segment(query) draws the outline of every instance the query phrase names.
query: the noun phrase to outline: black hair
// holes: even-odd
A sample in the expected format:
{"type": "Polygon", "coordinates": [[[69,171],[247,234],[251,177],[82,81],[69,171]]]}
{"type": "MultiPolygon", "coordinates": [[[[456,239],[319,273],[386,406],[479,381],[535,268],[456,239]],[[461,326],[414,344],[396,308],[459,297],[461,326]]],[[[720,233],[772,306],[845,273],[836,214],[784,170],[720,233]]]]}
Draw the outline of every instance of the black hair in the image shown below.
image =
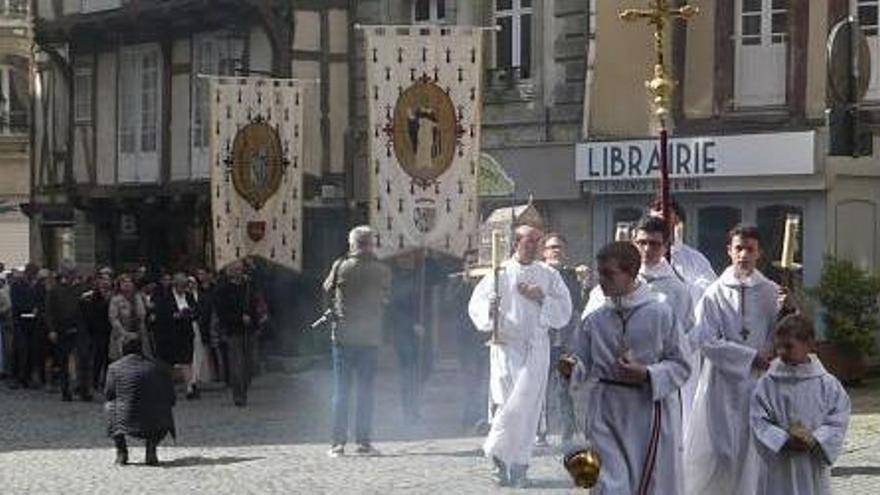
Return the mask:
{"type": "Polygon", "coordinates": [[[641,266],[641,257],[639,251],[631,242],[623,241],[616,241],[606,245],[600,250],[596,256],[597,263],[601,265],[611,260],[616,260],[619,268],[626,273],[634,277],[637,275],[641,266]]]}
{"type": "Polygon", "coordinates": [[[751,224],[739,223],[730,230],[727,235],[727,245],[730,245],[735,237],[740,237],[743,239],[753,239],[760,244],[760,233],[757,227],[751,224]]]}
{"type": "Polygon", "coordinates": [[[127,337],[123,339],[122,350],[124,355],[133,354],[137,354],[142,352],[142,343],[141,339],[138,335],[137,337],[127,337]]]}
{"type": "Polygon", "coordinates": [[[795,313],[787,316],[781,319],[776,326],[775,333],[777,337],[791,337],[802,342],[811,342],[815,340],[815,332],[813,323],[811,319],[799,313],[795,313]]]}
{"type": "MultiPolygon", "coordinates": [[[[686,219],[686,215],[684,210],[678,202],[673,199],[669,199],[669,207],[672,212],[678,217],[679,221],[685,224],[687,223],[686,219]]],[[[650,211],[662,211],[662,199],[656,198],[650,203],[649,208],[650,211]]]]}
{"type": "Polygon", "coordinates": [[[555,232],[550,232],[544,236],[544,243],[546,244],[547,241],[553,238],[559,239],[562,243],[562,244],[566,245],[568,244],[567,240],[561,233],[555,232]]]}
{"type": "Polygon", "coordinates": [[[664,242],[669,242],[670,232],[667,222],[663,218],[652,216],[644,216],[638,223],[636,227],[637,232],[639,230],[649,233],[658,233],[662,234],[664,242]]]}

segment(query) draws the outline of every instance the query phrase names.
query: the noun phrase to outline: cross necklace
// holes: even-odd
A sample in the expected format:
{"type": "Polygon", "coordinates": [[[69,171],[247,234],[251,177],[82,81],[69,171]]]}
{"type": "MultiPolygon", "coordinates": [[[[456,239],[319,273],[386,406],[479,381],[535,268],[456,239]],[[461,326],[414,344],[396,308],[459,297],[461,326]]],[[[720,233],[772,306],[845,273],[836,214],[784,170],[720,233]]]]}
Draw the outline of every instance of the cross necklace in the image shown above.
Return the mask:
{"type": "Polygon", "coordinates": [[[742,327],[740,331],[740,335],[743,341],[743,342],[747,341],[749,336],[751,332],[745,325],[746,319],[746,313],[745,309],[746,305],[746,285],[740,285],[741,302],[740,306],[741,320],[742,327]]]}

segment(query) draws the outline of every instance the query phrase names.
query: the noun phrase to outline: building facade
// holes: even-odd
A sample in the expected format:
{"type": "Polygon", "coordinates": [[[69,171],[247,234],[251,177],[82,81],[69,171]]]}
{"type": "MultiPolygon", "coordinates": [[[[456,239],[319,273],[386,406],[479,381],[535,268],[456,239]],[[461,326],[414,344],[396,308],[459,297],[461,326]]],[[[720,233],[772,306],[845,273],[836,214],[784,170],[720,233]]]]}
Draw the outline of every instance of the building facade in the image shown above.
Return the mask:
{"type": "MultiPolygon", "coordinates": [[[[655,193],[652,169],[654,127],[644,86],[654,59],[650,28],[619,21],[619,9],[648,6],[645,1],[551,0],[285,0],[170,0],[43,0],[36,2],[37,39],[43,49],[37,61],[35,120],[33,222],[39,238],[36,248],[49,260],[72,254],[82,263],[209,263],[207,180],[203,88],[197,75],[210,73],[291,76],[315,81],[308,120],[305,266],[317,276],[343,247],[346,227],[365,218],[368,193],[367,126],[362,34],[356,24],[446,24],[499,27],[485,35],[482,148],[489,162],[498,163],[516,184],[513,203],[533,198],[549,228],[567,234],[573,256],[583,262],[613,237],[617,223],[635,221],[655,193]]],[[[877,154],[856,158],[827,157],[825,43],[832,26],[847,15],[858,15],[875,61],[865,107],[869,126],[880,125],[880,50],[877,0],[693,0],[703,12],[688,23],[676,22],[670,27],[667,59],[678,81],[673,107],[673,195],[687,213],[686,240],[704,251],[719,270],[726,264],[724,231],[739,221],[756,223],[764,234],[768,261],[779,257],[784,215],[797,212],[803,219],[799,242],[806,283],[816,282],[824,252],[846,257],[875,272],[880,271],[880,182],[877,154]]]]}
{"type": "MultiPolygon", "coordinates": [[[[849,14],[858,17],[870,44],[873,61],[870,87],[864,104],[873,127],[880,98],[877,1],[822,1],[737,0],[692,2],[703,11],[688,23],[678,22],[671,27],[668,59],[680,84],[676,88],[673,134],[677,139],[670,150],[673,194],[687,213],[686,241],[705,252],[718,271],[727,264],[724,232],[738,221],[757,224],[764,240],[766,271],[774,271],[768,262],[780,259],[785,213],[796,213],[803,218],[799,246],[807,286],[818,281],[823,253],[845,257],[873,272],[878,272],[880,181],[876,143],[874,155],[857,158],[827,156],[826,101],[826,41],[833,26],[849,14]]],[[[576,177],[593,209],[590,226],[594,249],[611,238],[617,222],[635,220],[653,195],[653,182],[645,177],[652,159],[638,141],[654,135],[643,84],[653,58],[651,34],[646,26],[620,22],[616,13],[622,8],[643,6],[641,2],[630,1],[617,3],[593,2],[595,51],[584,113],[585,140],[579,147],[576,177]]]]}
{"type": "Polygon", "coordinates": [[[9,267],[22,265],[29,260],[30,238],[29,220],[20,207],[28,202],[31,187],[29,154],[30,84],[32,32],[28,0],[1,0],[0,5],[0,261],[9,267]]]}
{"type": "Polygon", "coordinates": [[[209,141],[207,75],[295,77],[311,80],[305,124],[306,210],[315,210],[304,229],[314,243],[306,248],[306,255],[327,251],[322,243],[337,244],[341,235],[330,229],[313,229],[321,221],[341,219],[339,230],[344,231],[347,212],[343,198],[346,181],[345,153],[347,134],[351,21],[347,1],[216,0],[211,2],[191,0],[43,0],[36,2],[36,37],[40,48],[36,70],[34,170],[35,186],[30,205],[32,223],[39,236],[34,255],[50,266],[67,257],[86,267],[108,264],[127,268],[139,263],[167,269],[211,265],[211,248],[208,147],[209,141]]]}

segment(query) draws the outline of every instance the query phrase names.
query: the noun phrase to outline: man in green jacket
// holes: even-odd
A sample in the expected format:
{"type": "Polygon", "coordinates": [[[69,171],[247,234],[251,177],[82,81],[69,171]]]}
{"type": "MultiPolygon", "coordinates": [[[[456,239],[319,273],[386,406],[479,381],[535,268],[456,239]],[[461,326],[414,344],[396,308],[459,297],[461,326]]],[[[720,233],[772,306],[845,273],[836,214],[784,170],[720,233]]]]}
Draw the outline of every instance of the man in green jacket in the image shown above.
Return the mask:
{"type": "Polygon", "coordinates": [[[332,356],[335,382],[333,400],[333,421],[332,444],[329,455],[336,457],[344,454],[344,446],[348,437],[348,400],[352,380],[356,374],[358,383],[355,434],[358,454],[378,454],[371,442],[373,405],[373,385],[377,362],[378,349],[382,341],[383,306],[387,303],[391,280],[391,271],[375,255],[375,232],[368,226],[357,226],[349,232],[349,253],[335,261],[322,286],[331,299],[336,320],[333,332],[332,356]]]}

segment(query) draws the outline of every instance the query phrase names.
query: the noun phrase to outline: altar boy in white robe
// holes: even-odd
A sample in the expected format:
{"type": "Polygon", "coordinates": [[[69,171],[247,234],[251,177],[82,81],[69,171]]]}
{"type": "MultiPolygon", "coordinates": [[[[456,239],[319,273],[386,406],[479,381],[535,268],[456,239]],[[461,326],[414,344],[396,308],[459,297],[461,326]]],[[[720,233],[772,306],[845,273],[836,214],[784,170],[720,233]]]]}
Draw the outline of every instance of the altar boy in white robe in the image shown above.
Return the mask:
{"type": "Polygon", "coordinates": [[[490,431],[482,449],[493,462],[493,478],[498,484],[522,487],[527,484],[526,474],[544,400],[549,368],[549,328],[562,328],[569,322],[572,310],[569,292],[562,278],[556,270],[537,259],[541,245],[541,231],[528,226],[516,228],[514,239],[515,255],[504,263],[498,277],[496,298],[494,275],[490,274],[483,278],[474,290],[469,303],[469,314],[476,328],[485,332],[493,331],[493,318],[498,317],[498,340],[492,343],[490,350],[490,400],[496,407],[492,418],[490,431]]]}
{"type": "Polygon", "coordinates": [[[686,485],[687,494],[752,495],[756,493],[760,464],[749,427],[749,401],[758,379],[767,370],[773,351],[772,331],[782,308],[777,285],[762,275],[755,267],[761,255],[758,230],[755,226],[738,225],[729,232],[727,246],[731,264],[707,290],[696,309],[696,321],[691,342],[699,348],[705,358],[695,399],[689,432],[685,447],[686,485]]]}
{"type": "Polygon", "coordinates": [[[765,463],[758,482],[758,495],[831,495],[830,471],[843,446],[850,415],[850,400],[845,390],[836,378],[827,372],[816,355],[811,353],[815,346],[813,325],[809,319],[800,315],[789,315],[781,321],[775,331],[775,344],[777,359],[773,360],[767,373],[759,381],[751,402],[751,429],[757,441],[758,451],[765,463]]]}
{"type": "Polygon", "coordinates": [[[587,405],[587,437],[600,455],[602,466],[598,482],[590,493],[624,495],[642,494],[673,495],[683,493],[681,407],[678,391],[691,371],[683,346],[683,335],[672,308],[637,277],[641,263],[639,251],[630,242],[615,242],[604,247],[597,255],[599,282],[605,296],[604,303],[586,316],[575,335],[575,352],[578,360],[576,380],[595,380],[587,405]]]}

